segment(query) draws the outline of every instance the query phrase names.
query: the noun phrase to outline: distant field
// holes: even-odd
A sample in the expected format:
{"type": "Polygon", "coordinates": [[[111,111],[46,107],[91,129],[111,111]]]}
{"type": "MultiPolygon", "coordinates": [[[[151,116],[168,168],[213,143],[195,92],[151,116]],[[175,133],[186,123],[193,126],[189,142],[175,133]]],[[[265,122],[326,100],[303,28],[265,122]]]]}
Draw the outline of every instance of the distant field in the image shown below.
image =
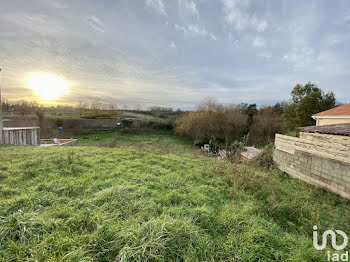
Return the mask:
{"type": "MultiPolygon", "coordinates": [[[[151,115],[151,112],[141,112],[143,111],[137,112],[121,111],[117,114],[112,116],[105,115],[97,117],[99,119],[121,119],[119,120],[128,119],[143,121],[147,121],[162,122],[167,118],[163,118],[151,115]]],[[[59,116],[47,114],[45,114],[44,117],[46,119],[60,119],[64,120],[65,119],[89,119],[89,117],[80,117],[77,115],[63,115],[59,116]]],[[[36,114],[20,116],[22,115],[7,115],[5,112],[4,117],[5,118],[9,119],[14,118],[24,118],[35,119],[39,118],[35,115],[36,114]]]]}
{"type": "Polygon", "coordinates": [[[106,133],[82,134],[78,137],[80,145],[91,146],[41,148],[0,146],[0,261],[241,261],[325,261],[327,250],[318,251],[312,247],[312,225],[318,225],[321,232],[327,229],[339,229],[350,233],[350,201],[316,189],[297,180],[291,179],[278,170],[264,170],[244,165],[235,165],[200,155],[190,143],[165,132],[153,132],[137,134],[106,133]]]}
{"type": "Polygon", "coordinates": [[[138,133],[123,133],[119,131],[113,131],[109,130],[101,131],[86,130],[81,132],[74,136],[74,137],[78,139],[80,145],[108,146],[113,147],[121,146],[146,147],[154,147],[158,149],[160,148],[172,150],[175,147],[178,151],[180,147],[189,150],[194,148],[191,142],[182,138],[177,137],[172,135],[171,131],[163,131],[149,130],[144,132],[138,133]]]}

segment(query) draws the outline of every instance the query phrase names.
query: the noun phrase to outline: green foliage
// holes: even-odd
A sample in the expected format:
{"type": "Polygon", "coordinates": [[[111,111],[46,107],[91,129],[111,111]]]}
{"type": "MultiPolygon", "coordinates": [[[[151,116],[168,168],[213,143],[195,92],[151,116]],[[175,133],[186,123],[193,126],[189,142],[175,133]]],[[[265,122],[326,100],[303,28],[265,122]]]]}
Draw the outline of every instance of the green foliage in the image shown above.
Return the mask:
{"type": "Polygon", "coordinates": [[[255,104],[241,104],[240,106],[243,110],[243,111],[248,117],[248,127],[250,127],[251,126],[253,122],[253,118],[258,112],[257,105],[255,104]]]}
{"type": "Polygon", "coordinates": [[[283,117],[286,130],[293,130],[297,127],[314,125],[315,121],[311,117],[313,114],[330,109],[336,106],[336,100],[333,92],[325,93],[315,84],[309,82],[303,86],[299,84],[295,86],[291,93],[292,97],[292,102],[285,106],[283,117]]]}
{"type": "Polygon", "coordinates": [[[188,142],[167,133],[121,134],[107,132],[102,134],[86,134],[79,142],[89,144],[89,139],[96,136],[101,139],[90,143],[100,146],[57,147],[45,148],[0,146],[0,261],[297,261],[325,261],[325,252],[316,251],[312,245],[312,225],[319,225],[320,231],[327,229],[339,229],[350,233],[350,202],[286,176],[276,169],[266,170],[244,164],[236,165],[197,154],[188,142]],[[106,146],[114,140],[120,144],[112,148],[106,146]]]}
{"type": "Polygon", "coordinates": [[[292,130],[294,131],[289,131],[284,133],[285,135],[293,137],[299,137],[300,134],[298,130],[292,130]]]}

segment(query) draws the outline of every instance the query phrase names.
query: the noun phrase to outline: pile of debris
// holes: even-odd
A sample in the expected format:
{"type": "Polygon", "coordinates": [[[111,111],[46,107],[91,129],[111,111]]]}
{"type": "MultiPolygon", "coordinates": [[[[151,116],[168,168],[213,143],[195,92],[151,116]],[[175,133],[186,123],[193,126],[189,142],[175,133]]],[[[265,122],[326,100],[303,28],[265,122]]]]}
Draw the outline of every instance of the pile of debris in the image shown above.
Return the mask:
{"type": "MultiPolygon", "coordinates": [[[[213,157],[218,157],[218,159],[225,160],[228,156],[230,152],[228,150],[224,149],[213,148],[208,144],[203,144],[205,145],[201,146],[201,150],[203,153],[213,157]]],[[[260,154],[260,153],[264,150],[253,147],[244,147],[242,151],[239,152],[239,157],[238,155],[239,160],[246,162],[250,160],[260,154]]]]}
{"type": "Polygon", "coordinates": [[[76,146],[78,143],[77,139],[59,139],[56,138],[52,139],[41,139],[40,142],[40,146],[48,147],[51,146],[76,146]]]}

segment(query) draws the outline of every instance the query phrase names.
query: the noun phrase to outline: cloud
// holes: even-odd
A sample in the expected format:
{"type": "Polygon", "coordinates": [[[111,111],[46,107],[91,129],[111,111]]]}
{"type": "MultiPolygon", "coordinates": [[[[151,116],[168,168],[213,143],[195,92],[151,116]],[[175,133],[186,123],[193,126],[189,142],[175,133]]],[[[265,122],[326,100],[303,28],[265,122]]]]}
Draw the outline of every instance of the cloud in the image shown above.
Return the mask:
{"type": "Polygon", "coordinates": [[[179,6],[184,8],[190,12],[194,17],[199,18],[200,16],[200,14],[197,8],[197,6],[195,2],[191,0],[178,0],[179,6]]]}
{"type": "Polygon", "coordinates": [[[237,31],[243,31],[247,29],[254,31],[263,32],[268,28],[268,24],[266,20],[260,19],[254,14],[249,14],[248,10],[249,4],[249,0],[241,0],[243,1],[235,0],[222,0],[223,4],[223,10],[225,15],[225,19],[228,24],[233,26],[237,31]]]}
{"type": "Polygon", "coordinates": [[[252,46],[260,48],[265,46],[265,40],[261,37],[256,37],[253,39],[252,46]]]}
{"type": "Polygon", "coordinates": [[[185,35],[189,35],[193,37],[199,36],[204,37],[208,37],[213,40],[217,40],[216,36],[212,33],[203,28],[196,24],[189,24],[185,26],[181,26],[177,24],[174,25],[174,26],[176,30],[183,31],[183,32],[185,35]]]}
{"type": "Polygon", "coordinates": [[[165,6],[163,0],[146,0],[146,5],[154,10],[158,13],[162,15],[167,15],[165,10],[165,6]]]}
{"type": "Polygon", "coordinates": [[[248,102],[264,104],[286,99],[295,83],[314,81],[326,91],[334,91],[341,102],[350,101],[348,86],[350,79],[349,25],[350,21],[347,17],[350,3],[319,3],[315,0],[301,1],[296,5],[287,1],[275,1],[273,5],[251,0],[231,1],[189,0],[161,1],[159,12],[155,10],[150,1],[151,8],[145,1],[106,1],[105,8],[100,9],[97,1],[35,0],[35,6],[22,3],[25,1],[1,0],[0,9],[0,39],[1,45],[0,60],[4,69],[4,94],[10,99],[37,99],[24,86],[24,77],[33,71],[43,71],[60,74],[73,83],[70,94],[58,102],[74,104],[78,100],[86,101],[92,97],[99,97],[101,101],[122,104],[160,105],[190,108],[205,96],[215,95],[221,102],[230,103],[248,102]],[[343,23],[338,25],[331,22],[338,18],[343,23]],[[70,6],[60,10],[60,2],[70,6]],[[110,10],[114,10],[117,14],[110,17],[110,10]]]}
{"type": "Polygon", "coordinates": [[[65,9],[69,7],[65,4],[57,0],[43,0],[47,3],[53,7],[59,9],[65,9]]]}
{"type": "Polygon", "coordinates": [[[230,31],[228,34],[228,39],[231,43],[232,42],[233,45],[238,48],[239,46],[240,48],[239,41],[240,43],[239,39],[238,39],[235,37],[233,35],[230,31]]]}
{"type": "Polygon", "coordinates": [[[103,28],[104,26],[102,22],[101,22],[99,18],[93,15],[89,15],[86,19],[86,23],[92,28],[97,31],[100,32],[104,33],[105,32],[103,28]]]}
{"type": "Polygon", "coordinates": [[[268,59],[272,58],[272,55],[269,53],[260,53],[262,54],[258,54],[258,56],[264,59],[268,59]]]}
{"type": "Polygon", "coordinates": [[[314,59],[315,59],[314,54],[315,53],[313,49],[309,47],[305,47],[301,48],[294,48],[287,53],[283,56],[282,60],[290,64],[296,69],[301,69],[306,67],[312,63],[314,59]]]}
{"type": "Polygon", "coordinates": [[[345,76],[349,75],[350,71],[350,67],[347,61],[347,59],[331,50],[326,50],[318,52],[315,52],[315,50],[309,47],[305,47],[301,48],[294,48],[287,53],[283,56],[282,60],[293,66],[296,72],[302,72],[307,70],[308,75],[313,74],[317,75],[319,77],[329,76],[333,77],[338,76],[345,76]]]}
{"type": "Polygon", "coordinates": [[[350,36],[347,34],[331,34],[332,35],[328,36],[328,38],[327,40],[329,45],[331,46],[335,46],[336,45],[341,44],[350,40],[350,36]]]}
{"type": "Polygon", "coordinates": [[[6,21],[26,30],[29,30],[40,34],[51,35],[55,35],[64,31],[63,27],[52,20],[46,15],[38,13],[36,13],[14,12],[16,13],[9,13],[5,14],[1,17],[6,21]]]}
{"type": "Polygon", "coordinates": [[[265,20],[261,20],[257,21],[253,20],[253,24],[257,26],[257,28],[256,26],[258,32],[262,32],[266,30],[268,26],[267,22],[265,20]]]}
{"type": "Polygon", "coordinates": [[[345,75],[343,76],[349,75],[350,71],[350,67],[347,63],[346,58],[345,59],[341,57],[332,51],[325,51],[317,55],[316,59],[312,61],[313,63],[312,68],[317,71],[322,73],[323,74],[329,74],[333,76],[340,75],[345,75]]]}

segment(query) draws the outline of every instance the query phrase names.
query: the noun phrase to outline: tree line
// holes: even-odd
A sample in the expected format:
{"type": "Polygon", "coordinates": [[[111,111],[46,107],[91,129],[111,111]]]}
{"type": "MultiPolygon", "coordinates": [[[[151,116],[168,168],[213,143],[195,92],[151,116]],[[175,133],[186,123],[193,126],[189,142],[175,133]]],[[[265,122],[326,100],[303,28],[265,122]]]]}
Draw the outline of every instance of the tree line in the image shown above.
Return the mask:
{"type": "Polygon", "coordinates": [[[32,115],[42,116],[43,115],[66,116],[91,117],[93,118],[104,115],[109,116],[113,116],[118,114],[118,109],[116,105],[103,103],[99,101],[95,100],[88,102],[79,102],[74,106],[59,105],[49,106],[42,105],[35,101],[20,100],[16,101],[10,101],[7,99],[3,99],[2,104],[2,109],[5,114],[9,114],[21,116],[32,115]]]}
{"type": "Polygon", "coordinates": [[[119,111],[132,111],[148,114],[167,119],[174,125],[176,134],[182,136],[188,137],[196,143],[205,143],[210,142],[222,146],[228,146],[234,142],[244,139],[250,143],[254,143],[265,144],[273,140],[276,133],[285,133],[297,130],[297,127],[314,125],[315,121],[310,117],[314,114],[332,108],[336,106],[336,100],[333,92],[326,93],[319,88],[316,84],[310,82],[303,85],[299,84],[295,86],[291,92],[291,100],[287,102],[280,102],[273,105],[257,107],[255,103],[251,104],[243,103],[236,105],[222,105],[212,98],[208,98],[198,105],[194,111],[183,111],[179,109],[175,110],[169,107],[152,106],[148,110],[144,110],[138,105],[133,111],[124,105],[124,109],[118,109],[118,105],[108,104],[95,100],[88,102],[79,102],[74,106],[66,106],[62,105],[50,106],[43,106],[36,102],[21,100],[13,102],[3,99],[2,108],[5,114],[13,114],[22,116],[27,115],[37,115],[38,119],[43,119],[44,115],[73,116],[90,118],[105,117],[112,117],[118,114],[119,111]]]}
{"type": "Polygon", "coordinates": [[[310,82],[303,85],[297,84],[291,92],[291,100],[288,102],[280,102],[270,106],[261,106],[259,109],[256,104],[221,105],[214,98],[208,98],[198,105],[194,111],[186,113],[176,121],[175,133],[178,135],[188,137],[193,140],[195,144],[206,143],[210,143],[214,145],[228,147],[233,143],[244,139],[249,143],[255,143],[266,144],[273,140],[276,133],[284,133],[296,131],[298,127],[305,126],[314,125],[315,123],[311,116],[319,112],[330,109],[336,106],[336,100],[333,92],[325,93],[315,84],[310,82]]]}

